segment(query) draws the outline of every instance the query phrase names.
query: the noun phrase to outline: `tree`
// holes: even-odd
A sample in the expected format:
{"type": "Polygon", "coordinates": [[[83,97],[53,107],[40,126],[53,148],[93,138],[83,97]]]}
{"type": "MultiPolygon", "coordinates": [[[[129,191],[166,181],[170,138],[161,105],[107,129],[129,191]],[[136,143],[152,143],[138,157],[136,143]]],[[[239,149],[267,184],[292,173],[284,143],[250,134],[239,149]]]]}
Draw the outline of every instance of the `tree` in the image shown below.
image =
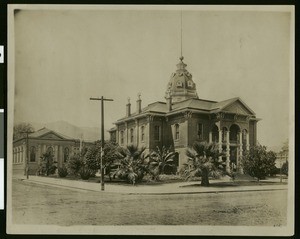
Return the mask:
{"type": "MultiPolygon", "coordinates": [[[[284,160],[286,161],[282,164],[281,168],[281,173],[282,173],[288,176],[288,162],[289,148],[289,144],[288,140],[286,140],[283,145],[280,152],[279,153],[280,157],[281,156],[280,160],[286,159],[284,160]]],[[[280,162],[282,163],[282,161],[280,162]]]]}
{"type": "Polygon", "coordinates": [[[289,151],[289,144],[288,140],[286,140],[283,145],[281,149],[280,154],[285,156],[288,157],[289,151]]]}
{"type": "MultiPolygon", "coordinates": [[[[95,144],[88,148],[88,149],[85,155],[85,163],[87,167],[93,170],[97,170],[100,169],[101,157],[101,141],[96,141],[95,144]]],[[[104,147],[103,151],[104,151],[103,161],[103,165],[106,173],[109,173],[113,164],[114,164],[115,160],[117,157],[116,152],[118,147],[119,147],[117,143],[110,141],[105,141],[104,147]]]]}
{"type": "Polygon", "coordinates": [[[133,145],[130,145],[125,148],[119,147],[116,155],[118,163],[115,163],[119,166],[117,170],[113,173],[113,177],[117,176],[118,178],[127,180],[127,181],[132,183],[133,185],[137,182],[140,182],[148,171],[149,162],[150,161],[146,159],[150,156],[144,154],[145,149],[144,147],[139,149],[138,147],[133,145]]]}
{"type": "Polygon", "coordinates": [[[267,151],[265,146],[263,146],[259,145],[252,148],[248,151],[246,153],[242,160],[243,168],[244,172],[257,179],[257,181],[263,179],[273,171],[275,167],[276,154],[272,151],[267,151]]]}
{"type": "Polygon", "coordinates": [[[288,176],[288,161],[284,162],[281,168],[281,173],[286,174],[284,175],[288,176]]]}
{"type": "Polygon", "coordinates": [[[155,151],[151,152],[150,157],[149,169],[149,173],[151,174],[153,179],[157,180],[159,176],[160,175],[165,173],[165,169],[167,168],[169,169],[171,168],[173,172],[175,167],[174,162],[175,152],[171,152],[163,146],[160,150],[159,146],[155,151]]]}
{"type": "Polygon", "coordinates": [[[20,123],[15,125],[14,124],[13,133],[13,140],[19,139],[21,138],[25,138],[26,136],[26,132],[31,133],[35,132],[34,131],[34,129],[32,125],[28,123],[20,123]]]}
{"type": "Polygon", "coordinates": [[[186,179],[190,179],[201,175],[201,186],[209,186],[209,176],[217,178],[225,173],[225,163],[221,160],[220,162],[218,157],[223,154],[219,153],[217,145],[213,143],[200,142],[196,141],[192,147],[187,147],[186,154],[189,160],[183,165],[182,174],[186,179]]]}
{"type": "Polygon", "coordinates": [[[40,166],[38,170],[38,174],[42,174],[48,176],[55,173],[55,172],[57,168],[56,163],[58,162],[54,161],[54,158],[51,152],[45,152],[47,153],[43,153],[41,157],[41,161],[40,166]]]}

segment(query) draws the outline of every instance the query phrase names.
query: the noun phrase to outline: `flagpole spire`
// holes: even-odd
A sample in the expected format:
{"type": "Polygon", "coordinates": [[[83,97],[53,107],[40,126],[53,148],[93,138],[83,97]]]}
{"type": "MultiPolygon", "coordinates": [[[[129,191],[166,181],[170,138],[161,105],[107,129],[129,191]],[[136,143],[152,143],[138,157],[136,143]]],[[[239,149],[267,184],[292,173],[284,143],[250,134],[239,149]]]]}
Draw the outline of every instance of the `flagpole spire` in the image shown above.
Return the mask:
{"type": "Polygon", "coordinates": [[[180,60],[182,61],[183,60],[182,47],[182,9],[181,12],[181,53],[180,60]]]}

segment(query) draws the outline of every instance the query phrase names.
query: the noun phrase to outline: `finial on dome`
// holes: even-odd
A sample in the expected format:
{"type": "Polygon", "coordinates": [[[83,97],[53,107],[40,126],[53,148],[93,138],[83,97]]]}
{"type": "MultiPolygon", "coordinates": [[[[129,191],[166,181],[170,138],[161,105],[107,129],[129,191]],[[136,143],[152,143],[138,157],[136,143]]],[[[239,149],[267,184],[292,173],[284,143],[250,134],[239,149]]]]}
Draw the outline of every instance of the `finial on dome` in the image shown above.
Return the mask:
{"type": "Polygon", "coordinates": [[[179,59],[181,60],[179,61],[183,61],[184,57],[181,55],[179,59]]]}
{"type": "Polygon", "coordinates": [[[138,100],[142,99],[141,98],[141,93],[140,92],[136,95],[138,96],[138,100]]]}

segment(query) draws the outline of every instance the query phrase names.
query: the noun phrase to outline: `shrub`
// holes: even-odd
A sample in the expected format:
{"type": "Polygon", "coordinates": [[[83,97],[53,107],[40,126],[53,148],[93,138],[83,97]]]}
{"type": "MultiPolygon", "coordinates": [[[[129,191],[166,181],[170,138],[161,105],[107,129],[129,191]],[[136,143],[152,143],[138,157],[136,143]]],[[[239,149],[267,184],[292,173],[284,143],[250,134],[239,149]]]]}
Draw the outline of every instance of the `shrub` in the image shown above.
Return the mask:
{"type": "Polygon", "coordinates": [[[276,154],[272,151],[267,151],[265,146],[259,146],[261,145],[251,148],[246,154],[243,158],[243,162],[242,160],[244,172],[248,174],[253,177],[257,178],[257,180],[263,179],[268,175],[270,175],[275,166],[276,154]]]}
{"type": "Polygon", "coordinates": [[[148,166],[147,159],[150,156],[144,154],[145,147],[140,149],[136,146],[130,145],[125,148],[119,148],[117,153],[116,156],[119,161],[118,163],[119,167],[118,168],[110,177],[117,177],[133,184],[133,185],[138,182],[142,181],[143,177],[147,174],[148,170],[148,166]]]}
{"type": "Polygon", "coordinates": [[[58,167],[58,173],[59,177],[63,177],[62,178],[67,176],[68,175],[68,171],[66,167],[64,166],[62,167],[58,167]]]}
{"type": "Polygon", "coordinates": [[[84,163],[80,155],[76,154],[76,155],[71,156],[69,160],[68,159],[67,168],[69,173],[75,175],[76,177],[79,173],[79,172],[84,165],[84,163]]]}
{"type": "Polygon", "coordinates": [[[85,167],[87,166],[83,167],[79,170],[79,174],[81,178],[81,179],[86,180],[87,180],[91,177],[94,176],[95,172],[87,167],[85,167]]]}
{"type": "Polygon", "coordinates": [[[52,165],[51,165],[48,170],[49,175],[54,174],[55,174],[57,167],[58,166],[52,165]]]}
{"type": "Polygon", "coordinates": [[[189,180],[201,176],[201,186],[209,186],[209,177],[217,178],[225,173],[225,167],[224,162],[218,159],[222,154],[218,152],[218,147],[215,143],[198,142],[196,141],[192,147],[188,147],[186,151],[186,155],[188,158],[187,163],[183,164],[181,171],[181,175],[187,180],[189,180]]]}
{"type": "Polygon", "coordinates": [[[37,171],[37,175],[44,175],[48,176],[55,173],[57,166],[55,164],[58,162],[54,161],[53,155],[49,152],[45,152],[41,157],[41,161],[39,167],[37,171]]]}

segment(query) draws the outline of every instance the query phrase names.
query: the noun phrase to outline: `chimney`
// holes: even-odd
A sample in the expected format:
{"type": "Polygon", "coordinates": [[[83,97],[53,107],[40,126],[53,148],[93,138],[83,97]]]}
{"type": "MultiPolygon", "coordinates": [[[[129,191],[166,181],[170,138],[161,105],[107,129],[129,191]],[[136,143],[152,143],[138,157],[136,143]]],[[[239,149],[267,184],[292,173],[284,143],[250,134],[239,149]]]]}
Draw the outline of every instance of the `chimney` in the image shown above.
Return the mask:
{"type": "Polygon", "coordinates": [[[128,103],[126,105],[126,117],[129,117],[131,114],[131,108],[130,99],[128,96],[128,103]]]}
{"type": "Polygon", "coordinates": [[[166,97],[164,98],[166,98],[167,108],[169,112],[172,111],[172,98],[170,90],[169,89],[166,93],[166,97]]]}
{"type": "Polygon", "coordinates": [[[139,92],[138,97],[138,98],[136,102],[137,102],[137,109],[136,110],[138,114],[141,113],[141,95],[139,92]]]}

